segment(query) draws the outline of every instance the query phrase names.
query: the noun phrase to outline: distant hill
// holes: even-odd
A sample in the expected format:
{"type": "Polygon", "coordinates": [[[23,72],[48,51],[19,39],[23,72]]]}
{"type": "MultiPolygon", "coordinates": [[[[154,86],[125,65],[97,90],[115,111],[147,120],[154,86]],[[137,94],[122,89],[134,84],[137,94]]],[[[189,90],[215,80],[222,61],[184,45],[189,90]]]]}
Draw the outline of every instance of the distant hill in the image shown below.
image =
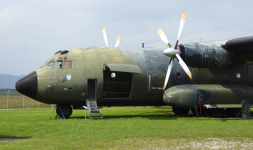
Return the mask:
{"type": "Polygon", "coordinates": [[[18,76],[5,74],[0,74],[0,89],[7,88],[11,89],[15,89],[15,85],[17,81],[25,76],[26,75],[22,75],[18,76]]]}

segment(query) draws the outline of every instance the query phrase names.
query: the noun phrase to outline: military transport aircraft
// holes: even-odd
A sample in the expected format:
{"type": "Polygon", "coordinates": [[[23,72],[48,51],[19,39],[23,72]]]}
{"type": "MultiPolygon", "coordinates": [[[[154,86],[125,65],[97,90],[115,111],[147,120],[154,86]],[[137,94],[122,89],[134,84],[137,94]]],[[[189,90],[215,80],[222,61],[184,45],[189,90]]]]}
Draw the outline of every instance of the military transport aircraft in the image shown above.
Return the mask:
{"type": "Polygon", "coordinates": [[[90,47],[65,50],[56,52],[44,65],[18,81],[16,84],[17,91],[38,101],[49,104],[57,104],[56,114],[63,116],[68,117],[72,114],[72,109],[81,109],[83,105],[88,107],[91,113],[99,113],[98,106],[172,106],[174,114],[183,115],[188,114],[191,108],[193,114],[198,115],[201,109],[207,110],[214,117],[222,117],[226,116],[235,117],[239,114],[242,100],[253,98],[253,68],[251,64],[253,63],[253,36],[249,37],[207,42],[201,42],[182,44],[178,44],[187,16],[188,15],[184,12],[181,19],[178,36],[176,44],[172,47],[162,30],[158,29],[158,34],[163,41],[168,45],[167,48],[119,48],[118,46],[122,38],[120,34],[115,47],[108,47],[107,36],[104,28],[102,31],[107,47],[90,47]]]}

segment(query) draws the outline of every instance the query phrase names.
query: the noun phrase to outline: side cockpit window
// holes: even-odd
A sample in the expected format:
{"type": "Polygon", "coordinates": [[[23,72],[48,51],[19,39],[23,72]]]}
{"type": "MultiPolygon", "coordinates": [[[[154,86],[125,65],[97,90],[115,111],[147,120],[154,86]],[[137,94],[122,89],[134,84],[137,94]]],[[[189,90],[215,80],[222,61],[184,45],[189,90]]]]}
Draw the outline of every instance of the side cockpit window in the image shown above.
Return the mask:
{"type": "Polygon", "coordinates": [[[47,66],[51,66],[52,67],[54,65],[55,61],[50,61],[47,65],[47,66]]]}
{"type": "Polygon", "coordinates": [[[53,68],[60,69],[62,68],[62,61],[60,60],[58,60],[55,64],[53,68]]]}
{"type": "Polygon", "coordinates": [[[73,64],[72,61],[64,61],[64,68],[73,68],[73,64]]]}

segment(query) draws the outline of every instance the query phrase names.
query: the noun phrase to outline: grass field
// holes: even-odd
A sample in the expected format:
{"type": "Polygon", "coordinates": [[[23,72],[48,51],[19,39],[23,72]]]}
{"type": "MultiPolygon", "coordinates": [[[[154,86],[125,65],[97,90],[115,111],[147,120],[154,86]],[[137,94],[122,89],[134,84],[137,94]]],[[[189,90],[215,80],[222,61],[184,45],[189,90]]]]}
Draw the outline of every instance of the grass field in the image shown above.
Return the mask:
{"type": "Polygon", "coordinates": [[[216,119],[200,117],[201,118],[191,117],[179,117],[172,115],[171,107],[105,107],[99,110],[103,114],[104,120],[96,119],[84,120],[85,110],[75,110],[69,120],[54,119],[56,114],[54,110],[52,119],[50,119],[53,109],[29,110],[22,110],[0,111],[0,138],[26,138],[22,140],[7,142],[0,142],[0,149],[204,149],[224,148],[235,149],[253,149],[253,124],[252,120],[231,119],[216,119]]]}

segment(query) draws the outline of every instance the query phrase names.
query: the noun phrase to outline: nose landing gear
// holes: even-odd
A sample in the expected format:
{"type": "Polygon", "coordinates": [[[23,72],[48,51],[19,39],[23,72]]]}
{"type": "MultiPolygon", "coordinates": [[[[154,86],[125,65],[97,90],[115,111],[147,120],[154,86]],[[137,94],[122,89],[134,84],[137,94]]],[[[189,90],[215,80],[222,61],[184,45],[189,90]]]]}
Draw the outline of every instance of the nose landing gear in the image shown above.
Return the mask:
{"type": "Polygon", "coordinates": [[[57,105],[56,112],[58,116],[59,114],[62,118],[64,115],[65,118],[69,118],[71,116],[72,112],[73,111],[71,106],[69,105],[57,105]]]}

